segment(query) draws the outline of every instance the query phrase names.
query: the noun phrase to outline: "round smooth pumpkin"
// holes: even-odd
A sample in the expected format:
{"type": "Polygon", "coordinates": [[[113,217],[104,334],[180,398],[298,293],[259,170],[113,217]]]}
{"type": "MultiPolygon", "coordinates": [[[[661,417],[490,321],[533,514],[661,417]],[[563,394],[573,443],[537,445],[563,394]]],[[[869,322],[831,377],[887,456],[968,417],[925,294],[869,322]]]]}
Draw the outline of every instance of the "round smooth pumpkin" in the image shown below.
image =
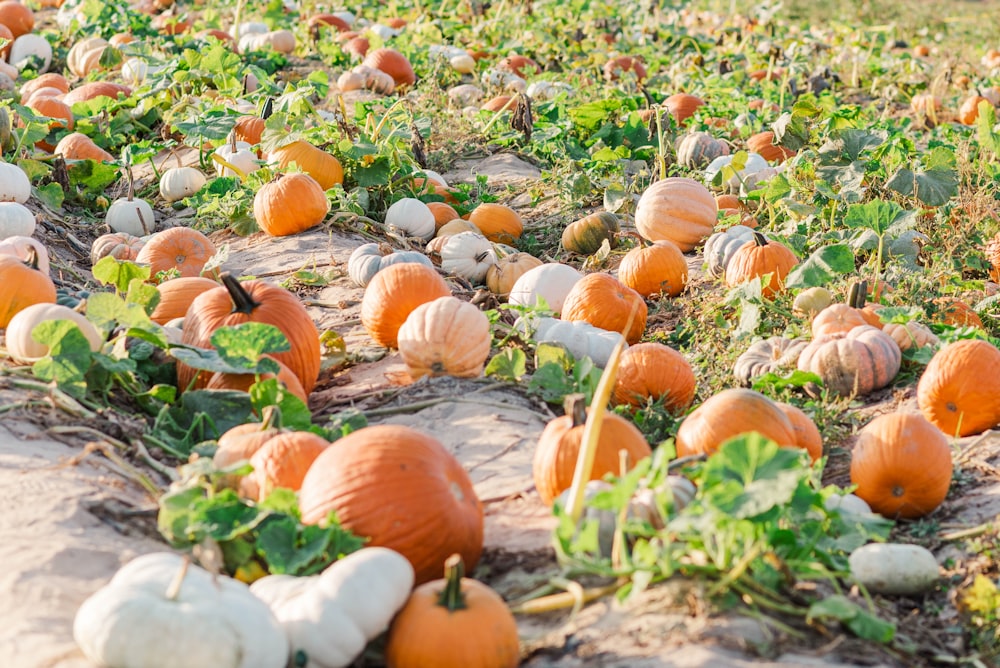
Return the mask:
{"type": "Polygon", "coordinates": [[[781,409],[771,399],[756,391],[742,388],[730,388],[715,394],[690,413],[680,425],[676,438],[677,453],[679,457],[714,453],[725,441],[748,432],[756,432],[784,447],[798,447],[799,438],[792,423],[781,409]]]}
{"type": "Polygon", "coordinates": [[[396,87],[412,86],[416,81],[416,76],[408,58],[394,49],[386,47],[381,47],[367,53],[362,64],[384,72],[392,77],[396,87]]]}
{"type": "Polygon", "coordinates": [[[618,267],[618,277],[621,282],[647,298],[657,294],[672,297],[679,295],[686,287],[689,275],[687,262],[680,250],[676,245],[668,241],[660,241],[647,246],[637,246],[624,255],[618,267]]]}
{"type": "MultiPolygon", "coordinates": [[[[258,375],[253,373],[229,373],[215,372],[210,376],[205,385],[205,389],[230,390],[249,392],[251,388],[258,380],[258,375]]],[[[288,366],[275,359],[280,368],[277,374],[265,373],[260,375],[260,380],[267,380],[275,377],[286,391],[300,399],[303,403],[308,404],[308,394],[304,389],[297,377],[288,366]]],[[[274,359],[272,355],[263,355],[269,358],[274,359]]]]}
{"type": "Polygon", "coordinates": [[[618,217],[614,213],[608,212],[598,212],[584,217],[568,225],[564,230],[562,236],[562,245],[569,251],[584,255],[589,255],[597,252],[606,240],[611,248],[615,248],[617,244],[616,235],[620,230],[618,217]]]}
{"type": "Polygon", "coordinates": [[[481,203],[469,215],[468,220],[478,227],[481,233],[491,241],[495,243],[512,243],[519,239],[523,231],[523,222],[520,216],[512,209],[504,205],[493,203],[481,203]]]}
{"type": "Polygon", "coordinates": [[[711,235],[717,218],[717,203],[710,191],[698,181],[685,177],[670,177],[653,183],[640,197],[635,214],[635,226],[642,237],[650,241],[671,241],[683,252],[691,251],[706,238],[711,235]]]}
{"type": "Polygon", "coordinates": [[[303,171],[312,177],[319,184],[323,191],[330,189],[335,185],[343,183],[344,175],[343,167],[338,159],[329,153],[303,140],[297,140],[281,147],[270,153],[268,157],[269,162],[277,165],[279,169],[284,170],[294,163],[303,171]]]}
{"type": "Polygon", "coordinates": [[[543,301],[549,309],[556,313],[561,313],[567,296],[577,282],[584,276],[573,267],[560,263],[545,263],[527,271],[517,278],[510,290],[508,299],[510,304],[526,306],[537,306],[543,301]]]}
{"type": "Polygon", "coordinates": [[[851,482],[857,486],[854,493],[869,504],[872,510],[886,517],[911,519],[925,516],[937,508],[947,496],[953,472],[952,455],[946,436],[922,415],[896,412],[882,415],[874,419],[861,430],[851,455],[851,482]]]}
{"type": "Polygon", "coordinates": [[[219,287],[219,282],[209,278],[198,276],[176,277],[157,284],[157,290],[160,296],[159,301],[150,315],[150,319],[158,324],[163,325],[177,318],[183,318],[194,299],[204,292],[219,287]]]}
{"type": "Polygon", "coordinates": [[[634,407],[645,405],[647,400],[662,401],[665,408],[674,413],[681,413],[689,407],[695,395],[696,381],[693,369],[681,353],[663,344],[654,342],[643,342],[629,347],[622,352],[613,393],[613,402],[620,404],[628,404],[634,407]]]}
{"type": "Polygon", "coordinates": [[[45,321],[62,320],[70,320],[76,324],[88,341],[93,352],[99,351],[103,343],[103,338],[94,325],[82,314],[68,307],[53,303],[36,303],[21,310],[12,317],[6,328],[5,335],[5,344],[12,358],[23,363],[30,363],[47,356],[49,347],[32,339],[32,332],[37,325],[45,321]]]}
{"type": "Polygon", "coordinates": [[[389,348],[398,348],[398,331],[410,314],[420,305],[451,294],[451,290],[435,269],[416,263],[393,264],[378,272],[367,287],[361,305],[361,322],[374,341],[379,345],[389,348]]]}
{"type": "Polygon", "coordinates": [[[648,309],[645,302],[640,294],[609,274],[596,272],[586,275],[575,283],[567,295],[562,307],[561,318],[567,321],[583,321],[602,329],[622,333],[629,344],[637,343],[645,332],[648,309]]]}
{"type": "Polygon", "coordinates": [[[89,137],[83,133],[75,132],[66,135],[56,144],[53,153],[57,155],[62,155],[64,159],[73,160],[91,159],[100,162],[111,162],[116,158],[100,147],[89,137]]]}
{"type": "Polygon", "coordinates": [[[330,444],[327,440],[309,431],[292,431],[278,434],[267,440],[251,455],[249,461],[254,470],[240,481],[240,495],[261,502],[276,488],[283,488],[298,491],[311,466],[330,444]]]}
{"type": "Polygon", "coordinates": [[[324,190],[316,180],[307,174],[295,173],[291,174],[279,174],[256,193],[253,203],[254,217],[260,229],[272,236],[285,236],[297,234],[307,230],[321,223],[329,211],[330,206],[324,190]]]}
{"type": "Polygon", "coordinates": [[[725,278],[727,286],[732,287],[757,277],[770,276],[770,280],[762,289],[762,296],[771,299],[784,289],[785,278],[798,263],[798,259],[788,247],[776,241],[768,241],[761,233],[753,232],[753,241],[748,241],[734,253],[726,269],[725,278]]]}
{"type": "Polygon", "coordinates": [[[41,303],[55,303],[57,295],[55,286],[51,278],[39,269],[37,255],[35,249],[29,249],[27,260],[12,255],[0,254],[0,328],[6,328],[16,314],[31,305],[41,303]]]}
{"type": "Polygon", "coordinates": [[[822,437],[815,423],[804,411],[793,405],[783,402],[775,402],[776,406],[784,413],[792,425],[796,439],[796,444],[808,452],[812,461],[819,459],[823,453],[823,444],[822,437]]]}
{"type": "Polygon", "coordinates": [[[958,437],[976,434],[1000,424],[1000,351],[987,341],[976,339],[964,339],[946,345],[936,352],[922,374],[917,385],[917,401],[922,415],[946,435],[958,437]]]}
{"type": "Polygon", "coordinates": [[[216,253],[216,248],[206,235],[194,229],[185,227],[173,227],[157,232],[148,239],[136,256],[136,262],[150,265],[151,277],[155,278],[160,272],[175,270],[183,277],[193,277],[201,275],[206,263],[216,253]]]}
{"type": "Polygon", "coordinates": [[[436,578],[444,559],[457,551],[471,569],[478,562],[483,546],[484,519],[482,506],[462,465],[437,439],[407,426],[379,425],[360,429],[340,439],[317,457],[304,478],[299,493],[302,521],[307,524],[323,523],[331,511],[335,511],[342,526],[358,535],[370,537],[369,545],[388,547],[404,555],[414,567],[417,584],[436,578]]]}

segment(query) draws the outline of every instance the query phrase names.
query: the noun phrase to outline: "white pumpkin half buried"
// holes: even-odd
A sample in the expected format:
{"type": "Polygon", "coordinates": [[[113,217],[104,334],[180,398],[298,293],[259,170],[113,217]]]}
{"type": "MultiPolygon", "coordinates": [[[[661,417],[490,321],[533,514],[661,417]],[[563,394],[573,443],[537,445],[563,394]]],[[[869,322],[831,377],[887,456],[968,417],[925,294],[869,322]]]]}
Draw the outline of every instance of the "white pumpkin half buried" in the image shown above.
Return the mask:
{"type": "Polygon", "coordinates": [[[293,653],[303,652],[307,660],[305,668],[341,668],[351,665],[368,643],[386,629],[395,614],[409,598],[414,581],[414,571],[408,560],[399,553],[385,547],[368,547],[353,553],[329,566],[319,575],[307,577],[280,575],[267,576],[254,582],[250,590],[270,605],[273,612],[288,634],[293,653]]]}
{"type": "Polygon", "coordinates": [[[117,668],[284,668],[289,655],[288,640],[266,604],[251,593],[247,585],[226,576],[214,576],[175,553],[161,552],[141,556],[122,567],[107,585],[88,598],[76,612],[73,637],[88,659],[101,666],[117,668]]]}

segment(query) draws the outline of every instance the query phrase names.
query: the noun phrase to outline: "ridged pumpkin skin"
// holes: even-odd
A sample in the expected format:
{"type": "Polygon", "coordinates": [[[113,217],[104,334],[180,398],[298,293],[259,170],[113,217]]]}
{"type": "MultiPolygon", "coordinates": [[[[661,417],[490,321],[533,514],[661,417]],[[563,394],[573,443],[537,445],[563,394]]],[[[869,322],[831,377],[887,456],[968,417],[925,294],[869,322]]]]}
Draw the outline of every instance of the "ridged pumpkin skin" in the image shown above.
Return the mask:
{"type": "Polygon", "coordinates": [[[812,461],[819,459],[823,453],[823,444],[822,437],[817,427],[811,418],[799,408],[790,404],[782,402],[775,402],[776,406],[784,413],[792,425],[797,441],[797,445],[808,452],[812,461]]]}
{"type": "Polygon", "coordinates": [[[869,504],[873,511],[889,518],[919,518],[931,512],[946,498],[950,485],[953,469],[951,450],[944,434],[921,415],[898,413],[881,414],[861,430],[852,453],[850,470],[851,482],[858,486],[854,493],[869,504]]]}
{"type": "MultiPolygon", "coordinates": [[[[257,380],[257,374],[240,374],[215,372],[210,377],[206,384],[204,389],[234,390],[248,392],[257,380]]],[[[287,391],[297,397],[304,403],[308,403],[308,395],[303,388],[297,376],[284,364],[279,361],[279,370],[277,374],[277,378],[287,391]]],[[[274,373],[261,374],[261,379],[265,380],[275,377],[274,373]]],[[[272,355],[264,355],[269,358],[274,359],[272,355]]]]}
{"type": "Polygon", "coordinates": [[[614,248],[618,245],[615,234],[619,232],[620,227],[618,217],[612,212],[598,212],[584,217],[567,225],[563,232],[561,240],[565,249],[578,254],[589,255],[599,250],[606,239],[609,243],[609,247],[614,248]]]}
{"type": "Polygon", "coordinates": [[[869,324],[859,309],[844,303],[830,305],[819,312],[814,318],[811,324],[813,338],[828,334],[845,333],[856,327],[869,324]]]}
{"type": "Polygon", "coordinates": [[[396,263],[417,262],[432,268],[432,262],[427,256],[418,251],[395,250],[386,244],[373,243],[361,245],[353,251],[348,261],[348,275],[355,284],[360,287],[366,287],[377,273],[386,267],[396,263]]]}
{"type": "Polygon", "coordinates": [[[240,481],[240,495],[262,502],[277,487],[298,491],[310,467],[320,455],[330,444],[327,440],[311,432],[299,431],[278,434],[267,440],[252,455],[249,460],[254,470],[240,481]]]}
{"type": "Polygon", "coordinates": [[[317,147],[303,140],[298,140],[279,148],[269,154],[269,162],[277,164],[280,169],[284,169],[294,162],[306,173],[314,179],[324,191],[329,189],[335,185],[343,183],[344,175],[343,168],[340,162],[336,157],[317,147]]]}
{"type": "Polygon", "coordinates": [[[674,298],[683,291],[688,281],[688,263],[678,247],[670,241],[656,242],[649,246],[639,246],[630,250],[622,259],[618,268],[618,277],[621,282],[645,297],[659,294],[674,298]]]}
{"type": "Polygon", "coordinates": [[[489,290],[501,301],[506,301],[516,281],[526,272],[542,265],[543,261],[527,253],[520,252],[504,256],[498,259],[497,263],[487,269],[486,284],[489,290]]]}
{"type": "Polygon", "coordinates": [[[253,207],[254,217],[260,229],[273,236],[288,236],[308,230],[322,222],[329,210],[329,203],[320,184],[308,174],[296,173],[284,175],[278,175],[275,179],[261,187],[254,197],[253,207]]]}
{"type": "Polygon", "coordinates": [[[486,315],[475,306],[451,296],[445,296],[423,304],[413,310],[399,329],[397,339],[400,354],[408,369],[410,375],[414,379],[429,375],[433,376],[478,377],[482,372],[491,347],[490,323],[486,315]]]}
{"type": "Polygon", "coordinates": [[[725,441],[742,434],[755,431],[784,447],[798,447],[799,438],[792,423],[776,403],[761,393],[749,389],[731,388],[712,396],[688,415],[680,425],[676,438],[676,449],[679,457],[715,453],[725,441]]]}
{"type": "Polygon", "coordinates": [[[696,381],[692,367],[681,353],[665,345],[654,342],[645,342],[631,346],[624,350],[620,358],[619,367],[613,393],[614,403],[635,406],[644,406],[648,397],[657,400],[663,399],[664,406],[675,414],[686,410],[694,398],[696,381]]]}
{"type": "Polygon", "coordinates": [[[734,376],[743,385],[751,385],[754,379],[767,373],[780,373],[796,368],[797,362],[802,351],[809,343],[804,339],[790,339],[783,337],[778,336],[755,342],[750,345],[745,352],[738,357],[734,365],[734,376]]]}
{"type": "Polygon", "coordinates": [[[50,277],[38,269],[37,253],[31,248],[28,261],[24,261],[12,255],[0,254],[0,328],[6,328],[13,316],[28,306],[39,303],[55,303],[57,297],[55,285],[50,277]]]}
{"type": "Polygon", "coordinates": [[[126,233],[111,232],[101,235],[92,243],[91,252],[91,258],[92,264],[96,264],[102,257],[110,256],[120,260],[134,260],[145,243],[145,239],[126,233]]]}
{"type": "Polygon", "coordinates": [[[387,637],[385,659],[388,668],[515,668],[519,665],[520,645],[516,620],[504,600],[488,586],[474,579],[461,577],[461,570],[449,573],[450,564],[446,564],[446,579],[439,579],[419,585],[393,620],[387,637]],[[454,587],[460,593],[456,596],[447,590],[454,587]],[[462,599],[453,604],[451,599],[462,599]]]}
{"type": "Polygon", "coordinates": [[[638,202],[635,215],[635,226],[642,237],[650,241],[671,241],[683,252],[691,251],[706,238],[712,234],[718,211],[716,201],[709,190],[699,182],[685,177],[670,177],[656,182],[646,189],[638,202]]]}
{"type": "Polygon", "coordinates": [[[420,305],[451,294],[449,287],[435,269],[416,263],[403,263],[389,266],[377,273],[367,287],[361,305],[361,321],[368,333],[377,344],[389,348],[398,348],[398,331],[412,311],[420,305]]]}
{"type": "Polygon", "coordinates": [[[746,281],[769,274],[771,279],[762,290],[762,296],[770,299],[784,290],[785,278],[798,263],[798,259],[789,248],[776,241],[768,241],[760,234],[755,232],[753,240],[744,243],[733,255],[726,268],[725,279],[727,286],[734,287],[746,281]]]}
{"type": "Polygon", "coordinates": [[[205,234],[193,229],[184,227],[173,227],[156,233],[148,239],[137,255],[136,262],[150,265],[151,277],[155,277],[158,273],[176,269],[182,277],[199,277],[206,263],[216,252],[214,245],[205,234]]]}
{"type": "Polygon", "coordinates": [[[988,342],[976,339],[969,339],[947,344],[938,351],[927,365],[917,384],[917,401],[922,415],[946,435],[960,437],[979,433],[1000,423],[1000,351],[988,342]]]}
{"type": "MultiPolygon", "coordinates": [[[[539,438],[532,464],[534,482],[543,504],[550,507],[558,496],[571,486],[585,426],[582,422],[574,426],[574,416],[565,415],[548,422],[539,438]]],[[[630,421],[617,415],[608,413],[604,416],[590,479],[599,480],[609,473],[616,475],[621,473],[619,450],[624,449],[628,455],[628,466],[633,467],[639,462],[653,453],[642,434],[630,421]]]]}
{"type": "Polygon", "coordinates": [[[482,550],[484,525],[483,509],[464,468],[437,439],[408,427],[392,425],[380,425],[360,429],[340,439],[316,459],[303,480],[299,495],[303,523],[312,524],[323,522],[334,509],[342,525],[358,535],[370,537],[369,545],[388,547],[404,555],[414,567],[417,584],[438,578],[445,558],[459,552],[470,570],[476,566],[482,550]]]}
{"type": "Polygon", "coordinates": [[[512,209],[504,205],[493,203],[481,203],[469,215],[468,220],[478,227],[480,232],[492,242],[510,244],[519,239],[523,231],[523,222],[520,216],[512,209]]]}
{"type": "Polygon", "coordinates": [[[678,141],[676,147],[678,162],[683,166],[690,168],[703,168],[716,158],[729,154],[729,147],[724,141],[717,139],[706,132],[695,132],[683,135],[678,141]]]}
{"type": "Polygon", "coordinates": [[[725,276],[726,269],[734,254],[748,241],[753,240],[753,228],[742,225],[735,225],[725,230],[713,233],[706,241],[704,248],[704,255],[710,276],[721,277],[725,276]]]}
{"type": "Polygon", "coordinates": [[[156,287],[160,295],[160,299],[149,318],[158,324],[163,325],[176,318],[183,318],[191,304],[197,296],[220,285],[217,281],[204,277],[193,276],[175,278],[161,283],[156,287]]]}
{"type": "Polygon", "coordinates": [[[951,297],[941,297],[934,301],[934,303],[938,310],[938,320],[943,323],[955,326],[965,326],[974,327],[980,329],[985,329],[983,322],[976,311],[965,302],[959,299],[951,297]]]}
{"type": "Polygon", "coordinates": [[[567,321],[583,321],[602,329],[622,333],[629,344],[637,343],[641,338],[645,330],[648,309],[641,295],[609,274],[597,272],[586,275],[574,284],[562,305],[561,318],[567,321]],[[629,318],[634,308],[634,315],[629,327],[629,318]]]}
{"type": "MultiPolygon", "coordinates": [[[[184,317],[182,344],[211,349],[210,337],[220,327],[255,322],[273,325],[284,333],[291,346],[289,351],[273,354],[274,358],[288,366],[299,379],[305,392],[311,392],[319,375],[321,356],[318,330],[299,298],[280,286],[256,279],[240,283],[233,277],[223,273],[222,280],[224,285],[205,292],[195,298],[184,317]]],[[[178,362],[178,385],[183,392],[195,377],[195,369],[178,362]]],[[[196,388],[204,387],[211,375],[207,372],[200,372],[195,383],[196,388]]]]}
{"type": "Polygon", "coordinates": [[[798,369],[815,373],[821,377],[825,388],[837,396],[848,397],[863,395],[886,386],[892,382],[899,370],[901,363],[901,352],[895,341],[881,330],[867,325],[862,325],[844,333],[823,335],[815,339],[802,351],[797,365],[798,369]]]}

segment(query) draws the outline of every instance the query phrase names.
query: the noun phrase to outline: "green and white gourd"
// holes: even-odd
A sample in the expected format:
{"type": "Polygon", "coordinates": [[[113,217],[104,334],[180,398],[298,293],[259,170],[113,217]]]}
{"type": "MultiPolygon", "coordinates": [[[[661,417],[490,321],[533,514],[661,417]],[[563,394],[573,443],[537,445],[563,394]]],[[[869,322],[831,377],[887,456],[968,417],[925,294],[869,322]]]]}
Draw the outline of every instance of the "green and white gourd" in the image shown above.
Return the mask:
{"type": "Polygon", "coordinates": [[[353,252],[348,261],[348,275],[354,284],[363,288],[367,286],[378,272],[393,264],[414,262],[433,267],[431,260],[425,255],[418,251],[412,251],[394,250],[386,245],[373,242],[360,246],[353,252]]]}

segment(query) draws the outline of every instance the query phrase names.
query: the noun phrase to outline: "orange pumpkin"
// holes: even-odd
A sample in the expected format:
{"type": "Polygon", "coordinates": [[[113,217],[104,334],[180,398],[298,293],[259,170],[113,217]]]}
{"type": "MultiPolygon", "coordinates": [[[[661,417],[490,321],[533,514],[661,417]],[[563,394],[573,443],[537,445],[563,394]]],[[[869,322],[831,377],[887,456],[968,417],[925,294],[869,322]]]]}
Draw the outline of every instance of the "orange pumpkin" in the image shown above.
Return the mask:
{"type": "Polygon", "coordinates": [[[416,82],[416,77],[408,58],[394,49],[386,47],[381,47],[367,53],[362,64],[390,75],[393,79],[397,88],[411,86],[416,82]]]}
{"type": "MultiPolygon", "coordinates": [[[[585,401],[578,395],[567,402],[567,414],[548,422],[539,438],[532,464],[532,470],[535,486],[543,503],[549,508],[560,494],[571,487],[582,440],[585,423],[585,401]]],[[[629,420],[608,412],[604,417],[596,450],[590,480],[599,480],[607,474],[621,475],[620,450],[626,450],[628,467],[634,467],[638,462],[652,454],[651,448],[640,431],[629,420]]]]}
{"type": "Polygon", "coordinates": [[[732,287],[754,278],[770,275],[770,280],[762,290],[762,296],[771,299],[784,289],[784,280],[799,261],[791,250],[779,242],[769,241],[760,233],[754,232],[753,240],[747,242],[736,251],[727,266],[725,276],[727,286],[732,287]]]}
{"type": "Polygon", "coordinates": [[[527,253],[520,252],[500,257],[498,262],[487,269],[486,284],[489,290],[501,301],[506,301],[516,281],[526,272],[544,264],[541,260],[527,253]]]}
{"type": "Polygon", "coordinates": [[[523,231],[523,222],[520,216],[512,209],[504,205],[493,203],[481,203],[469,215],[468,220],[474,224],[484,236],[494,243],[504,243],[509,244],[519,239],[523,231]]]}
{"type": "MultiPolygon", "coordinates": [[[[27,106],[38,114],[52,119],[49,124],[50,131],[61,129],[67,129],[72,130],[75,124],[73,113],[68,104],[54,97],[33,97],[27,106]]],[[[39,140],[35,145],[42,150],[49,151],[54,150],[55,145],[45,140],[39,140]]]]}
{"type": "Polygon", "coordinates": [[[491,347],[491,329],[488,317],[474,305],[451,296],[445,296],[417,306],[409,315],[398,331],[397,340],[400,354],[412,378],[446,375],[457,377],[478,377],[482,372],[491,347]]]}
{"type": "Polygon", "coordinates": [[[317,13],[310,17],[307,23],[309,28],[327,26],[335,28],[339,32],[345,32],[350,30],[350,26],[340,17],[329,13],[317,13]]]}
{"type": "Polygon", "coordinates": [[[303,140],[297,140],[279,148],[269,154],[269,161],[277,165],[279,169],[284,170],[294,162],[303,171],[314,179],[319,184],[323,191],[327,190],[338,184],[343,183],[344,175],[343,168],[339,160],[334,156],[322,150],[303,140]]]}
{"type": "Polygon", "coordinates": [[[917,518],[928,514],[938,507],[945,498],[949,490],[953,469],[951,450],[944,434],[921,415],[896,412],[882,415],[874,419],[861,430],[851,456],[850,481],[857,486],[854,493],[869,504],[872,510],[889,518],[917,518]]]}
{"type": "MultiPolygon", "coordinates": [[[[272,405],[264,408],[261,422],[249,422],[232,427],[218,438],[216,451],[213,457],[213,465],[218,471],[249,460],[257,450],[273,437],[282,433],[280,409],[272,405]]],[[[220,479],[220,486],[234,489],[238,487],[241,476],[227,475],[220,479]]]]}
{"type": "Polygon", "coordinates": [[[982,102],[989,102],[988,98],[978,95],[973,95],[963,100],[958,113],[959,121],[966,125],[975,125],[979,116],[979,104],[982,102]]]}
{"type": "Polygon", "coordinates": [[[439,230],[446,224],[452,221],[460,218],[458,212],[451,206],[444,202],[430,202],[426,204],[434,215],[436,229],[439,230]]]}
{"type": "Polygon", "coordinates": [[[35,91],[41,88],[46,88],[50,87],[55,88],[62,93],[67,93],[69,90],[69,82],[62,73],[48,72],[41,75],[22,84],[19,90],[21,97],[22,103],[26,102],[28,97],[35,91]]]}
{"type": "Polygon", "coordinates": [[[799,438],[792,423],[775,402],[759,392],[741,388],[730,388],[715,394],[688,415],[680,425],[676,438],[676,448],[678,457],[715,453],[725,441],[745,433],[756,432],[784,447],[799,447],[799,438]]]}
{"type": "Polygon", "coordinates": [[[157,287],[160,297],[159,301],[150,316],[152,321],[162,325],[177,318],[183,318],[194,299],[204,292],[219,287],[219,283],[207,277],[193,276],[173,278],[160,283],[157,287]]]}
{"type": "Polygon", "coordinates": [[[796,444],[808,452],[812,461],[819,459],[823,454],[823,444],[822,437],[815,423],[806,413],[797,407],[783,402],[775,402],[776,406],[781,410],[791,423],[796,437],[796,444]]]}
{"type": "Polygon", "coordinates": [[[3,0],[0,4],[0,23],[7,27],[10,31],[15,39],[21,36],[32,32],[35,24],[35,18],[31,9],[23,4],[15,0],[3,0]]]}
{"type": "Polygon", "coordinates": [[[663,105],[678,124],[685,125],[687,120],[696,112],[699,107],[705,104],[704,100],[696,96],[684,93],[679,93],[670,96],[664,100],[663,105]]]}
{"type": "Polygon", "coordinates": [[[112,99],[117,99],[120,95],[124,97],[129,97],[132,92],[130,87],[121,84],[117,84],[105,81],[85,82],[62,96],[63,102],[70,106],[78,102],[88,101],[100,97],[108,97],[112,99]]]}
{"type": "Polygon", "coordinates": [[[330,206],[323,189],[318,182],[309,175],[301,173],[280,174],[259,189],[254,198],[253,205],[254,217],[260,229],[272,236],[288,236],[303,232],[321,223],[329,211],[330,206]]]}
{"type": "Polygon", "coordinates": [[[684,177],[670,177],[656,182],[645,191],[638,202],[635,215],[635,226],[642,237],[650,241],[671,241],[683,252],[691,251],[706,238],[711,235],[717,218],[717,204],[710,191],[700,182],[684,177]]]}
{"type": "Polygon", "coordinates": [[[13,316],[28,306],[39,303],[56,303],[56,289],[52,279],[38,268],[38,254],[34,248],[28,247],[26,261],[14,255],[0,254],[0,329],[6,328],[13,316]]]}
{"type": "Polygon", "coordinates": [[[977,339],[964,339],[945,345],[934,356],[928,364],[918,382],[917,389],[918,405],[923,416],[948,436],[960,437],[979,433],[1000,423],[1000,351],[989,342],[977,339]]]}
{"type": "Polygon", "coordinates": [[[398,348],[398,331],[410,314],[420,305],[451,294],[451,290],[435,269],[419,263],[401,263],[388,266],[377,273],[367,287],[361,305],[361,323],[376,343],[387,348],[398,348]]]}
{"type": "Polygon", "coordinates": [[[156,233],[143,245],[136,258],[136,262],[150,265],[151,275],[154,279],[158,273],[177,269],[181,277],[195,277],[201,275],[206,263],[216,252],[214,245],[205,234],[191,228],[181,227],[172,227],[156,233]]]}
{"type": "Polygon", "coordinates": [[[393,620],[387,638],[385,659],[388,668],[412,668],[416,666],[433,666],[437,668],[516,668],[519,664],[519,638],[516,620],[504,601],[496,592],[481,582],[463,577],[464,569],[461,556],[456,554],[445,560],[445,578],[426,583],[417,587],[393,620]]]}
{"type": "Polygon", "coordinates": [[[298,491],[309,469],[318,457],[330,444],[327,440],[311,432],[305,431],[295,431],[277,434],[265,441],[248,459],[254,470],[240,481],[239,490],[241,496],[262,502],[276,488],[282,488],[298,491]]]}
{"type": "Polygon", "coordinates": [[[868,324],[859,309],[845,303],[831,305],[823,309],[816,315],[811,324],[811,330],[814,338],[827,334],[845,333],[856,327],[868,324]]]}
{"type": "Polygon", "coordinates": [[[687,262],[680,250],[676,245],[668,241],[660,241],[648,246],[640,245],[630,250],[622,259],[618,269],[618,276],[622,283],[635,290],[644,297],[660,294],[674,298],[683,291],[688,281],[688,269],[687,262]]]}
{"type": "MultiPolygon", "coordinates": [[[[230,390],[249,392],[251,388],[258,380],[257,374],[245,374],[214,372],[206,382],[205,389],[230,390]]],[[[296,375],[284,364],[278,361],[279,369],[277,375],[269,373],[261,374],[261,380],[266,380],[276,377],[279,382],[286,390],[304,403],[308,403],[308,395],[303,388],[296,375]]],[[[270,355],[263,355],[271,359],[275,359],[270,355]]]]}
{"type": "Polygon", "coordinates": [[[393,425],[380,425],[360,429],[342,438],[318,456],[304,478],[298,494],[303,523],[318,524],[335,510],[341,525],[358,535],[370,537],[369,545],[388,547],[404,555],[414,567],[417,583],[431,581],[440,571],[440,563],[456,551],[471,568],[478,562],[483,546],[484,519],[482,506],[462,465],[437,439],[409,427],[393,425]]]}
{"type": "Polygon", "coordinates": [[[696,381],[692,367],[681,353],[665,345],[654,342],[645,342],[631,346],[623,351],[614,388],[613,401],[618,404],[628,404],[634,407],[645,405],[648,399],[662,401],[665,408],[674,413],[681,413],[689,407],[694,397],[696,386],[696,381]]]}
{"type": "Polygon", "coordinates": [[[964,301],[953,297],[941,297],[934,300],[933,304],[937,310],[939,322],[959,327],[974,327],[980,329],[985,329],[983,322],[974,309],[964,301]]]}
{"type": "Polygon", "coordinates": [[[603,68],[603,72],[606,79],[610,81],[616,81],[626,72],[631,72],[637,81],[644,81],[647,75],[647,71],[641,59],[637,57],[629,56],[619,56],[606,62],[603,68]]]}
{"type": "Polygon", "coordinates": [[[62,155],[64,159],[73,160],[91,159],[100,162],[115,160],[114,156],[98,146],[90,137],[81,133],[76,132],[65,135],[56,145],[53,154],[62,155]]]}
{"type": "MultiPolygon", "coordinates": [[[[300,300],[294,294],[281,287],[258,279],[241,283],[232,275],[223,272],[221,279],[223,285],[203,293],[194,299],[184,318],[182,344],[211,349],[211,335],[222,326],[233,326],[248,322],[257,322],[273,325],[284,333],[290,344],[290,350],[273,354],[274,358],[287,365],[298,378],[305,392],[311,392],[319,375],[321,356],[318,330],[300,300]]],[[[194,381],[194,387],[204,387],[212,374],[205,372],[198,373],[194,369],[178,361],[178,385],[183,391],[194,381]]]]}
{"type": "Polygon", "coordinates": [[[747,149],[760,155],[769,162],[781,163],[791,156],[795,155],[795,152],[779,145],[775,143],[775,136],[773,131],[765,131],[753,135],[748,138],[746,143],[747,149]]]}
{"type": "Polygon", "coordinates": [[[583,321],[602,329],[622,333],[628,343],[633,344],[640,340],[645,330],[648,309],[641,295],[609,274],[599,272],[586,275],[575,283],[567,295],[561,311],[561,319],[568,321],[583,321]]]}

